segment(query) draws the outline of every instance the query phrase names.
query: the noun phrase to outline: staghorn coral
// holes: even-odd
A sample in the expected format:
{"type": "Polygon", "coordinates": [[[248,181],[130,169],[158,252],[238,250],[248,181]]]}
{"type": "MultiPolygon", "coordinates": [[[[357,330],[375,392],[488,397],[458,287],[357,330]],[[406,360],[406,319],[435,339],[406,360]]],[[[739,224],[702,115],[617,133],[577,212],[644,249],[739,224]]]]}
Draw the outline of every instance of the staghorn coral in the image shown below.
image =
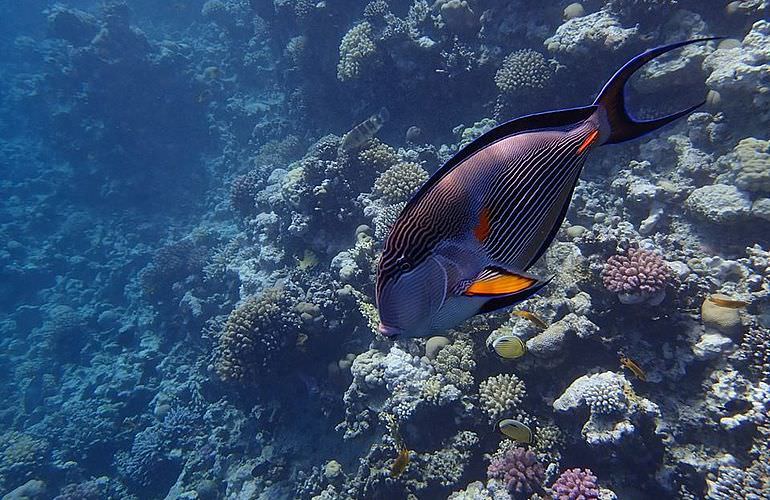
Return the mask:
{"type": "Polygon", "coordinates": [[[366,21],[356,25],[347,32],[342,39],[339,48],[339,61],[337,67],[337,76],[340,81],[345,81],[360,78],[362,71],[362,66],[376,53],[376,47],[373,40],[372,25],[366,21]]]}
{"type": "Polygon", "coordinates": [[[665,287],[671,275],[670,269],[661,256],[655,252],[638,248],[629,248],[626,253],[611,256],[607,261],[602,272],[604,286],[612,292],[617,293],[620,301],[626,304],[637,304],[643,302],[647,302],[653,305],[659,304],[665,297],[665,287]]]}
{"type": "Polygon", "coordinates": [[[374,183],[373,190],[373,194],[381,199],[386,203],[391,205],[407,201],[412,195],[429,177],[428,173],[419,164],[411,162],[401,162],[389,168],[378,176],[374,183]]]}
{"type": "Polygon", "coordinates": [[[293,344],[299,321],[291,306],[289,294],[282,288],[265,289],[260,296],[249,298],[230,313],[220,336],[216,354],[215,371],[222,380],[246,383],[255,383],[258,375],[279,362],[276,353],[283,347],[293,344]]]}
{"type": "Polygon", "coordinates": [[[515,374],[500,374],[489,378],[481,382],[479,389],[479,397],[482,408],[488,417],[490,422],[496,421],[504,416],[515,415],[519,410],[519,406],[526,394],[526,389],[524,384],[515,374]]]}
{"type": "Polygon", "coordinates": [[[522,49],[511,53],[505,57],[501,66],[495,74],[495,83],[502,92],[509,93],[525,92],[534,89],[541,89],[546,87],[553,76],[553,71],[542,54],[530,49],[522,49]]]}
{"type": "Polygon", "coordinates": [[[545,478],[545,472],[533,451],[518,447],[505,449],[499,449],[492,457],[487,470],[487,475],[490,481],[494,480],[502,482],[509,493],[515,498],[528,498],[531,493],[540,489],[545,478]]]}
{"type": "Polygon", "coordinates": [[[554,500],[597,500],[601,497],[597,484],[599,479],[588,469],[575,468],[564,470],[551,487],[551,495],[554,500]]]}

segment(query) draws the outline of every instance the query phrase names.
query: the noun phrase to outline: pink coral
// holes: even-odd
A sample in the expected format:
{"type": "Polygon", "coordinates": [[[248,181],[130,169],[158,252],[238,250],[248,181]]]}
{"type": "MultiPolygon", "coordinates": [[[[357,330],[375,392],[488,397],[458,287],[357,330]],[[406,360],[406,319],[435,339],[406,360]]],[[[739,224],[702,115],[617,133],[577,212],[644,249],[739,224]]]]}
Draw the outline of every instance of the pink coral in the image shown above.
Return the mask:
{"type": "Polygon", "coordinates": [[[585,469],[576,468],[564,471],[557,479],[551,489],[552,498],[555,500],[595,500],[599,499],[599,490],[597,485],[598,479],[589,469],[585,469]]]}
{"type": "Polygon", "coordinates": [[[652,251],[636,248],[630,248],[626,253],[612,256],[607,260],[602,273],[604,286],[610,291],[620,294],[621,301],[627,303],[637,303],[645,301],[656,303],[662,301],[665,287],[671,274],[671,270],[660,255],[652,251]]]}
{"type": "Polygon", "coordinates": [[[508,491],[516,498],[522,495],[528,495],[540,487],[545,477],[543,466],[539,463],[535,454],[531,451],[517,446],[493,457],[487,469],[488,478],[500,480],[504,483],[508,491]]]}

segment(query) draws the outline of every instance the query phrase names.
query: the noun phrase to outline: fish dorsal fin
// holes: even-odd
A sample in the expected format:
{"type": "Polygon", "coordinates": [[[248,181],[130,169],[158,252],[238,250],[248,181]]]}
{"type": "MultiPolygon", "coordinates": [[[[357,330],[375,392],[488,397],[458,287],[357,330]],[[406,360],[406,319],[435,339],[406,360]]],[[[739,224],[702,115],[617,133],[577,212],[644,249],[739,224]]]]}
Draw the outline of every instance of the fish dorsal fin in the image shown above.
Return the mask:
{"type": "Polygon", "coordinates": [[[463,148],[434,173],[428,181],[420,187],[407,204],[403,212],[405,212],[434,185],[453,169],[474,154],[488,146],[500,140],[520,133],[541,130],[561,128],[576,124],[590,117],[597,109],[596,105],[526,115],[502,124],[485,133],[463,148]]]}
{"type": "Polygon", "coordinates": [[[464,294],[468,296],[484,295],[487,296],[499,296],[516,294],[537,285],[542,281],[537,278],[521,273],[512,273],[496,268],[488,268],[481,272],[471,285],[465,290],[464,294]]]}

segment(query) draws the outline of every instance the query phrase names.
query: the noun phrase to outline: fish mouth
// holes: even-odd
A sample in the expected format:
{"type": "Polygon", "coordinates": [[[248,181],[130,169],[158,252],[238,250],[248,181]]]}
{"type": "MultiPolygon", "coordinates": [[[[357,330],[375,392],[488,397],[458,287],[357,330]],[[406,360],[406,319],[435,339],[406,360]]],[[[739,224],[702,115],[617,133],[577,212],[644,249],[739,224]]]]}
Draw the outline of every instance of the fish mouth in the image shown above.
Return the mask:
{"type": "Polygon", "coordinates": [[[378,326],[378,330],[381,335],[390,340],[395,340],[404,333],[403,329],[386,325],[380,322],[378,326]]]}

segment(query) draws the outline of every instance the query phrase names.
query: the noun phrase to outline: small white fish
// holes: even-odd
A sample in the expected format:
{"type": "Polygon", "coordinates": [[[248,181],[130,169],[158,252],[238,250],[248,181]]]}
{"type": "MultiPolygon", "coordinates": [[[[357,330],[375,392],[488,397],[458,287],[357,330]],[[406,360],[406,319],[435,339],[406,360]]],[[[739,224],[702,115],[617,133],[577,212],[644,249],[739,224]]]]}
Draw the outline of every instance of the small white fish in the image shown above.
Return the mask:
{"type": "Polygon", "coordinates": [[[533,434],[530,428],[526,425],[519,421],[511,419],[503,419],[498,422],[497,427],[500,432],[507,437],[519,443],[530,444],[533,439],[533,434]]]}

